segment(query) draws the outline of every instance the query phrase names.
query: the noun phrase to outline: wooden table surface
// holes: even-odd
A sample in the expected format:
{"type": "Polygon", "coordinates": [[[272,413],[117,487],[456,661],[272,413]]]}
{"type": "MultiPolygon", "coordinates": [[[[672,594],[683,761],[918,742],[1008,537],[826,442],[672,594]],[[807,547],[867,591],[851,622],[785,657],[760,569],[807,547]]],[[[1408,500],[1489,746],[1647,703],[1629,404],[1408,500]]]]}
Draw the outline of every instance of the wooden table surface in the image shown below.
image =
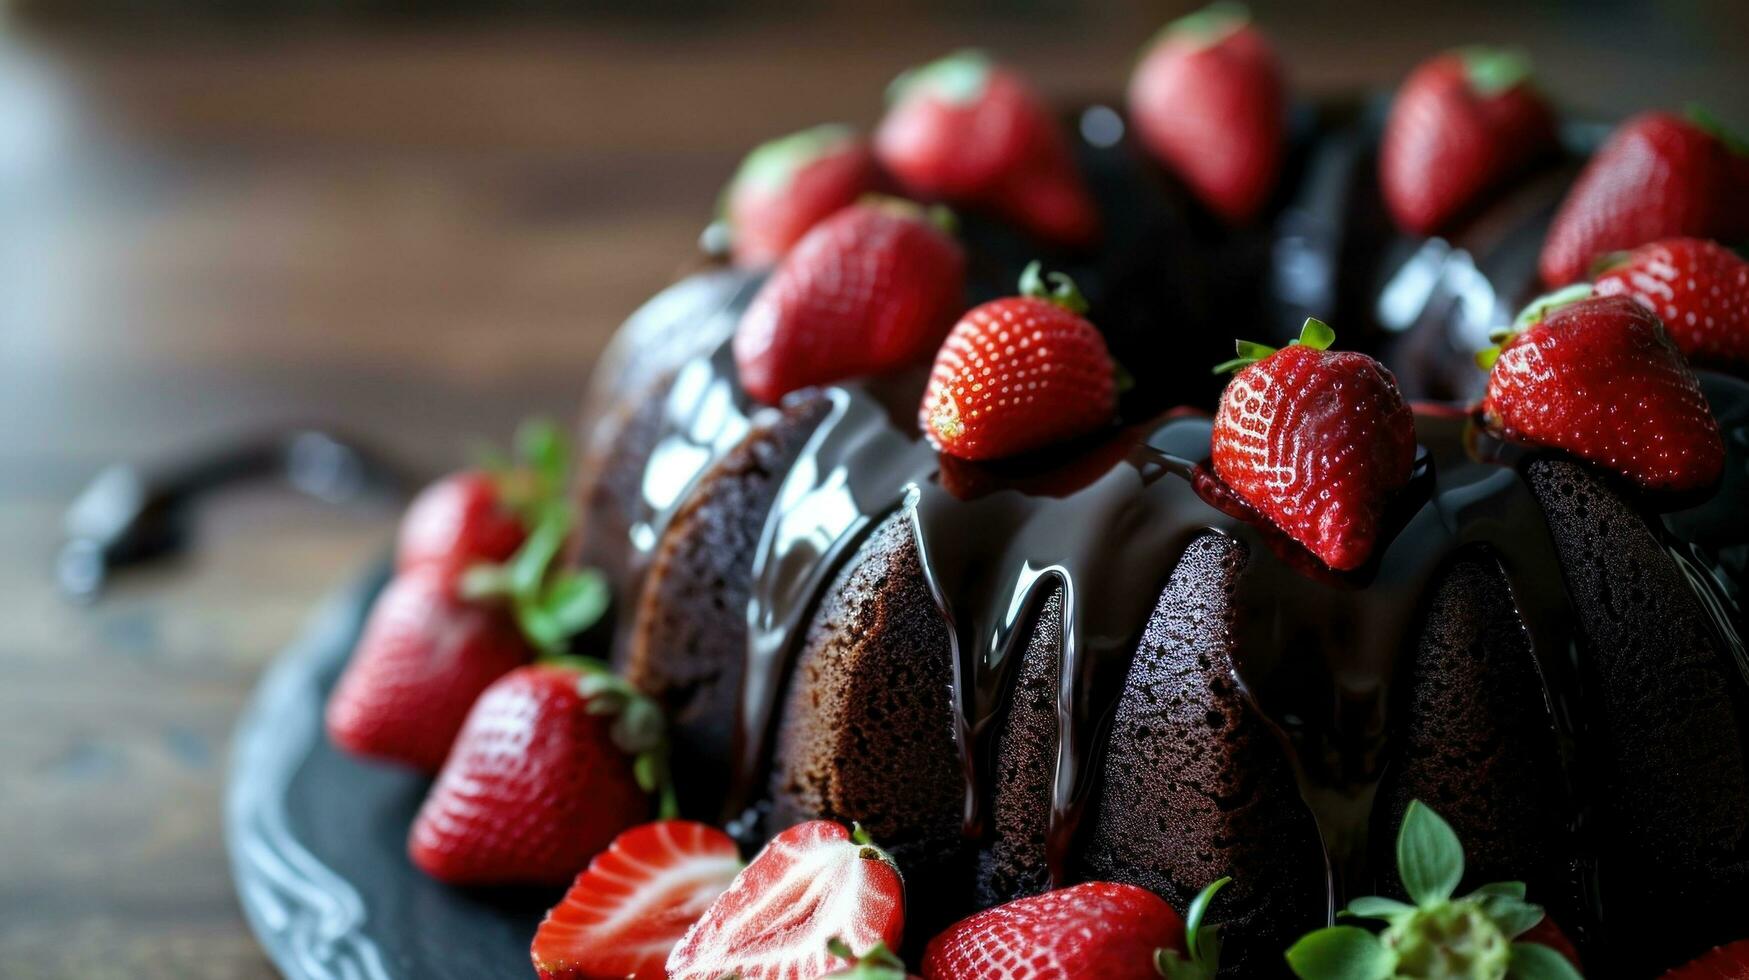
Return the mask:
{"type": "MultiPolygon", "coordinates": [[[[231,494],[202,513],[195,553],[174,565],[130,576],[93,607],[72,606],[55,596],[49,579],[62,509],[104,462],[142,459],[293,421],[329,422],[369,437],[427,474],[460,461],[470,438],[503,436],[525,414],[568,415],[611,328],[686,263],[721,181],[757,139],[830,118],[871,123],[894,70],[963,43],[986,44],[1029,69],[1048,92],[1112,93],[1160,12],[1121,9],[990,20],[976,4],[951,18],[863,13],[845,3],[799,24],[774,17],[671,25],[622,20],[555,26],[306,27],[164,34],[145,29],[0,35],[0,624],[0,977],[256,978],[274,975],[244,927],[227,872],[218,816],[230,725],[254,681],[320,596],[386,548],[394,518],[386,509],[332,510],[268,487],[231,494]]],[[[1594,26],[1504,4],[1487,35],[1533,44],[1551,88],[1572,104],[1618,112],[1699,95],[1743,126],[1749,4],[1681,6],[1683,20],[1594,26]]],[[[1388,85],[1431,48],[1475,37],[1478,15],[1376,1],[1328,20],[1288,3],[1266,12],[1301,91],[1388,85]]]]}

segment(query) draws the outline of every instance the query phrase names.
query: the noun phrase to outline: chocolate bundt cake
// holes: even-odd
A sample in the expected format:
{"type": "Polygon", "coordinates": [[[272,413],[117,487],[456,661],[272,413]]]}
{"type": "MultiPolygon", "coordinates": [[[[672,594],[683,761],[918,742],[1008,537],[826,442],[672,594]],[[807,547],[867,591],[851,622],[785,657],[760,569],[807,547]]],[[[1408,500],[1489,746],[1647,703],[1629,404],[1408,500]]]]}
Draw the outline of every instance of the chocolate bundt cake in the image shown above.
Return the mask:
{"type": "MultiPolygon", "coordinates": [[[[1225,969],[1241,976],[1280,970],[1281,951],[1359,894],[1400,894],[1390,847],[1410,800],[1432,804],[1467,843],[1469,880],[1522,879],[1594,961],[1634,976],[1732,936],[1749,886],[1749,680],[1740,592],[1749,528],[1749,385],[1718,374],[1701,376],[1729,450],[1724,486],[1678,510],[1656,513],[1606,474],[1560,453],[1496,442],[1459,410],[1417,405],[1414,476],[1392,502],[1373,559],[1357,573],[1334,574],[1279,532],[1231,507],[1209,466],[1211,420],[1175,406],[1212,406],[1234,333],[1291,335],[1310,312],[1342,326],[1345,344],[1380,356],[1415,400],[1473,397],[1485,379],[1470,358],[1533,292],[1542,233],[1594,132],[1569,125],[1564,155],[1521,177],[1446,238],[1413,238],[1392,231],[1374,186],[1379,105],[1297,109],[1271,218],[1242,230],[1218,222],[1136,148],[1113,109],[1093,105],[1068,120],[1105,229],[1099,247],[1046,254],[1079,281],[1114,355],[1136,378],[1120,404],[1128,427],[1036,456],[978,465],[938,455],[917,429],[923,374],[904,372],[794,393],[774,408],[742,392],[728,341],[763,274],[724,266],[703,271],[664,291],[626,325],[596,376],[586,413],[580,560],[605,570],[616,592],[615,665],[669,710],[682,810],[755,839],[806,818],[860,822],[902,865],[917,936],[973,910],[1087,878],[1141,884],[1178,905],[1224,874],[1225,969]]],[[[1040,244],[975,210],[962,216],[972,301],[1005,294],[1040,244]]]]}

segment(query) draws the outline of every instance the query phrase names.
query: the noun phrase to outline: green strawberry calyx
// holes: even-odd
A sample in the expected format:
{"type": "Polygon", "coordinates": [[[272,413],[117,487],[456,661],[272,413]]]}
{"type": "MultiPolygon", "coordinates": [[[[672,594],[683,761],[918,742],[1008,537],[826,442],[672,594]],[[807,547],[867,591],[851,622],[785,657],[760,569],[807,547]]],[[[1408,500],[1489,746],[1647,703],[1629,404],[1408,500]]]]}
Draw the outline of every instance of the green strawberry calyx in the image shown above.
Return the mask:
{"type": "Polygon", "coordinates": [[[929,224],[950,237],[957,236],[959,227],[958,217],[950,208],[940,204],[925,205],[905,198],[876,193],[862,195],[858,200],[859,205],[878,209],[896,217],[929,224]]]}
{"type": "Polygon", "coordinates": [[[512,454],[508,456],[491,446],[476,447],[473,454],[490,477],[501,505],[519,517],[525,527],[532,529],[538,522],[547,503],[563,494],[568,486],[571,462],[570,446],[558,426],[550,420],[538,418],[525,421],[516,429],[512,454]]]}
{"type": "Polygon", "coordinates": [[[1749,156],[1749,140],[1730,129],[1713,113],[1703,105],[1696,103],[1690,103],[1685,108],[1685,115],[1689,121],[1716,139],[1734,154],[1741,156],[1749,156]]]}
{"type": "Polygon", "coordinates": [[[1162,41],[1176,41],[1198,50],[1215,46],[1251,23],[1252,18],[1249,10],[1244,4],[1225,0],[1216,2],[1171,21],[1159,33],[1149,48],[1162,41]]]}
{"type": "Polygon", "coordinates": [[[1346,923],[1307,933],[1286,952],[1286,959],[1295,975],[1306,980],[1499,980],[1578,980],[1580,974],[1556,950],[1541,944],[1516,940],[1544,918],[1543,907],[1526,901],[1524,882],[1488,883],[1462,896],[1454,895],[1464,872],[1464,849],[1449,824],[1425,804],[1414,800],[1405,814],[1396,845],[1398,872],[1412,904],[1380,896],[1365,896],[1352,900],[1338,918],[1372,920],[1383,924],[1378,931],[1346,923]]]}
{"type": "Polygon", "coordinates": [[[847,124],[827,123],[803,130],[763,143],[751,151],[742,161],[730,183],[730,191],[745,189],[766,192],[778,192],[785,188],[796,173],[804,167],[854,141],[856,137],[856,130],[847,124]]]}
{"type": "Polygon", "coordinates": [[[1477,45],[1460,48],[1455,52],[1463,64],[1467,81],[1473,93],[1485,99],[1505,94],[1528,80],[1532,72],[1532,62],[1523,50],[1477,45]]]}
{"type": "Polygon", "coordinates": [[[1216,893],[1231,881],[1231,877],[1222,877],[1210,883],[1192,901],[1185,916],[1185,934],[1186,954],[1164,948],[1155,950],[1154,961],[1156,972],[1166,980],[1213,980],[1218,973],[1221,942],[1218,923],[1204,925],[1208,910],[1216,893]]]}
{"type": "MultiPolygon", "coordinates": [[[[1233,373],[1264,359],[1277,352],[1277,348],[1254,342],[1239,340],[1235,345],[1237,357],[1214,366],[1211,373],[1218,374],[1233,373]]],[[[1335,331],[1324,322],[1316,318],[1308,317],[1303,324],[1301,334],[1288,346],[1302,346],[1321,351],[1329,350],[1335,340],[1335,331]]]]}
{"type": "Polygon", "coordinates": [[[907,975],[905,963],[883,942],[879,942],[861,954],[855,953],[841,937],[833,936],[827,940],[827,950],[830,955],[849,961],[849,966],[827,975],[842,980],[903,980],[907,975]]]}
{"type": "Polygon", "coordinates": [[[895,78],[886,91],[889,105],[897,105],[915,96],[927,96],[951,105],[967,105],[977,101],[984,93],[994,66],[988,54],[976,49],[963,49],[940,59],[905,71],[895,78]]]}
{"type": "Polygon", "coordinates": [[[1089,308],[1087,301],[1072,278],[1065,273],[1059,272],[1044,273],[1042,262],[1035,260],[1024,269],[1019,281],[1019,294],[1024,297],[1045,300],[1078,315],[1085,315],[1089,308]]]}
{"type": "Polygon", "coordinates": [[[1592,297],[1592,287],[1590,283],[1577,283],[1553,291],[1534,299],[1519,312],[1510,327],[1494,331],[1489,335],[1493,345],[1484,349],[1475,354],[1475,361],[1480,370],[1491,371],[1505,345],[1514,337],[1540,323],[1553,311],[1592,297]]]}

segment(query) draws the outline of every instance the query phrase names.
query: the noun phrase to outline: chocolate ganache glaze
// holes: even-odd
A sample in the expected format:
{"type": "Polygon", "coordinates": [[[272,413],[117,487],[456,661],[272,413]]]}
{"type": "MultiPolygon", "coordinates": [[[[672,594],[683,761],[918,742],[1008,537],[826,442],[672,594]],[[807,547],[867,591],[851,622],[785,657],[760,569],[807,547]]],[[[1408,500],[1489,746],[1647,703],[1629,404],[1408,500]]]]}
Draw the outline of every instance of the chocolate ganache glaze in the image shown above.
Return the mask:
{"type": "MultiPolygon", "coordinates": [[[[1139,380],[1121,408],[1128,424],[1104,436],[1025,458],[981,465],[938,457],[916,427],[922,373],[849,382],[762,407],[740,390],[727,339],[762,275],[723,269],[696,274],[654,300],[628,345],[643,360],[625,389],[670,372],[641,435],[644,459],[628,511],[595,521],[625,534],[634,581],[699,479],[750,436],[790,422],[805,438],[774,482],[746,584],[746,659],[735,676],[732,764],[722,814],[756,836],[781,705],[802,637],[829,584],[872,531],[897,514],[905,519],[952,646],[953,733],[964,778],[963,834],[972,842],[988,836],[993,746],[1027,640],[1048,608],[1061,637],[1055,696],[1056,734],[1045,857],[1051,882],[1072,881],[1118,698],[1161,593],[1189,547],[1210,534],[1234,541],[1243,557],[1232,591],[1231,682],[1279,741],[1324,853],[1326,921],[1352,896],[1393,888],[1372,823],[1407,712],[1402,676],[1441,577],[1463,561],[1498,569],[1528,646],[1558,766],[1564,853],[1550,859],[1567,872],[1547,900],[1583,943],[1598,943],[1612,885],[1610,846],[1598,836],[1593,810],[1611,785],[1593,733],[1602,711],[1567,571],[1574,559],[1551,534],[1548,508],[1568,466],[1607,479],[1561,456],[1492,439],[1463,408],[1417,404],[1415,475],[1393,500],[1374,557],[1355,573],[1333,573],[1222,487],[1209,466],[1211,420],[1177,405],[1210,406],[1221,382],[1206,367],[1227,356],[1234,333],[1283,340],[1318,303],[1333,306],[1341,345],[1385,356],[1412,397],[1473,393],[1481,377],[1466,355],[1527,296],[1542,230],[1570,163],[1533,175],[1451,240],[1408,241],[1383,229],[1370,174],[1378,109],[1303,111],[1273,230],[1230,231],[1215,224],[1108,131],[1097,107],[1082,115],[1080,154],[1111,224],[1100,254],[1053,256],[1080,281],[1116,356],[1139,380]]],[[[1617,488],[1639,511],[1701,610],[1713,644],[1737,666],[1728,697],[1739,718],[1749,718],[1749,655],[1744,654],[1742,590],[1749,540],[1749,384],[1706,373],[1702,385],[1724,432],[1729,457],[1722,486],[1693,500],[1646,499],[1617,488]]],[[[1006,294],[1035,248],[970,214],[963,235],[972,258],[971,302],[1006,294]]],[[[1721,859],[1749,866],[1749,841],[1736,840],[1721,859]]]]}

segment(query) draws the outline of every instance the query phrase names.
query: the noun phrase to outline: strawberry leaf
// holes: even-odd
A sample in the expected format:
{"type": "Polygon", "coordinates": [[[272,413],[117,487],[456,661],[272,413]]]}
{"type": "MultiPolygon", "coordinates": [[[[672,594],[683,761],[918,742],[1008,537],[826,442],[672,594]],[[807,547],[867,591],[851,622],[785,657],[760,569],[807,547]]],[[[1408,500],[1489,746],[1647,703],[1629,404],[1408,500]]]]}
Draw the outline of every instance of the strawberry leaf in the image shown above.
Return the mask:
{"type": "Polygon", "coordinates": [[[595,624],[607,610],[610,599],[610,591],[605,576],[594,568],[563,574],[549,585],[541,599],[541,604],[558,622],[568,636],[577,634],[595,624]]]}
{"type": "Polygon", "coordinates": [[[1490,896],[1502,895],[1520,899],[1524,898],[1527,892],[1527,888],[1524,882],[1516,881],[1486,883],[1473,891],[1466,897],[1474,899],[1480,899],[1490,896]]]}
{"type": "Polygon", "coordinates": [[[1222,877],[1212,882],[1196,895],[1186,912],[1185,921],[1186,955],[1181,955],[1175,950],[1163,948],[1155,950],[1154,961],[1156,972],[1167,980],[1213,980],[1219,969],[1221,942],[1218,924],[1204,924],[1208,909],[1216,893],[1231,881],[1231,877],[1222,877]]]}
{"type": "Polygon", "coordinates": [[[1544,909],[1540,906],[1509,895],[1492,895],[1481,898],[1480,903],[1484,912],[1508,938],[1514,938],[1529,930],[1544,918],[1544,909]]]}
{"type": "Polygon", "coordinates": [[[1520,942],[1512,944],[1507,976],[1511,980],[1582,980],[1582,976],[1565,957],[1550,947],[1537,943],[1520,942]]]}
{"type": "Polygon", "coordinates": [[[1276,348],[1253,342],[1240,340],[1235,343],[1237,357],[1215,366],[1212,373],[1219,374],[1235,372],[1277,352],[1276,348]]]}
{"type": "Polygon", "coordinates": [[[1328,350],[1333,344],[1335,340],[1335,332],[1328,324],[1316,318],[1308,317],[1302,326],[1302,331],[1294,343],[1321,351],[1328,350]]]}
{"type": "Polygon", "coordinates": [[[1353,926],[1332,926],[1315,931],[1301,938],[1286,953],[1287,962],[1295,975],[1306,980],[1387,980],[1395,969],[1395,957],[1372,932],[1353,926]]]}
{"type": "Polygon", "coordinates": [[[1353,899],[1343,911],[1337,914],[1352,917],[1391,920],[1414,913],[1415,906],[1382,896],[1363,896],[1353,899]]]}
{"type": "Polygon", "coordinates": [[[1462,877],[1465,857],[1460,842],[1446,821],[1417,800],[1408,806],[1397,841],[1398,871],[1407,892],[1418,905],[1429,905],[1450,898],[1462,877]]]}

